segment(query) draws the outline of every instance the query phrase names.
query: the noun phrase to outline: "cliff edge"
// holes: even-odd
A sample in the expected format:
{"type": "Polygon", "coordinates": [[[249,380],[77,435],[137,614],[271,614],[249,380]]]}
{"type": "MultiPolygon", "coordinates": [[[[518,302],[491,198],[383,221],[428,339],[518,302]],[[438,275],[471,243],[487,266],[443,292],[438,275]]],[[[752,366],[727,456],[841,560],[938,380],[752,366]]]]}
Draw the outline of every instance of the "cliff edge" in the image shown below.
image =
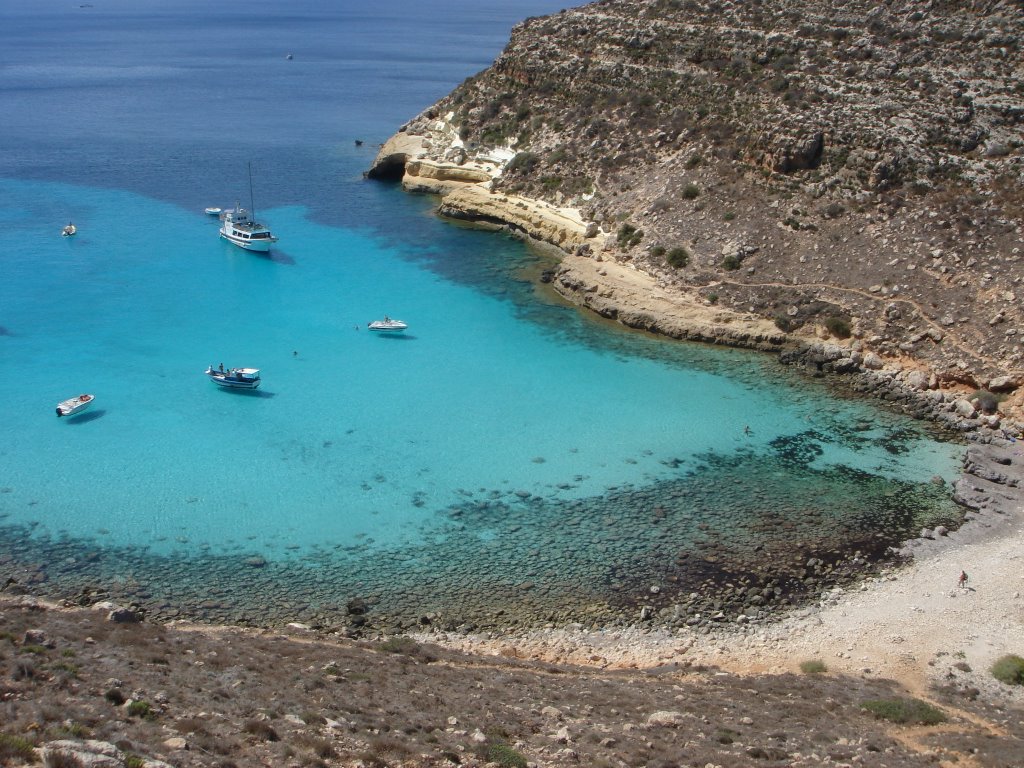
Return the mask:
{"type": "Polygon", "coordinates": [[[1019,417],[1024,395],[1024,322],[1020,299],[1024,268],[1024,66],[1020,52],[1024,19],[1013,2],[823,2],[729,2],[608,0],[519,24],[497,61],[407,124],[383,146],[367,176],[400,179],[408,190],[441,194],[440,214],[499,226],[559,248],[566,256],[552,283],[563,296],[630,325],[679,337],[776,350],[823,340],[847,348],[859,367],[894,373],[915,388],[975,393],[976,405],[1019,417]],[[653,305],[671,296],[676,314],[616,304],[624,294],[609,279],[632,271],[634,286],[647,284],[653,305]],[[734,334],[743,322],[758,329],[734,334]]]}

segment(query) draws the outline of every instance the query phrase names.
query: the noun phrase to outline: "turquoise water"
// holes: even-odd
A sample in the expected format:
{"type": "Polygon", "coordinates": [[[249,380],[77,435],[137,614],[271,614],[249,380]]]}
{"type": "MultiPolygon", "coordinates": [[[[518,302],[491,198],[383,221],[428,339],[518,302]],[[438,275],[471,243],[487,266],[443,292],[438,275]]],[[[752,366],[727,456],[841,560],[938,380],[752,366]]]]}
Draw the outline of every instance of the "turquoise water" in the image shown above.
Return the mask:
{"type": "MultiPolygon", "coordinates": [[[[801,553],[861,547],[878,551],[928,520],[954,521],[957,511],[930,478],[953,477],[960,450],[865,402],[838,401],[780,369],[768,356],[672,343],[613,327],[564,306],[534,279],[549,262],[508,237],[445,224],[432,216],[430,200],[360,178],[375,150],[349,140],[359,134],[371,145],[439,95],[420,59],[396,60],[380,47],[381,69],[368,65],[353,16],[319,18],[312,8],[294,20],[297,30],[325,26],[352,43],[303,52],[301,34],[281,46],[326,63],[315,79],[265,76],[266,89],[294,106],[291,124],[278,113],[241,125],[230,140],[210,127],[228,123],[229,104],[195,93],[195,44],[168,32],[156,50],[114,49],[110,72],[88,69],[112,114],[76,100],[79,121],[39,117],[54,91],[82,82],[79,65],[31,65],[52,55],[20,45],[24,60],[4,65],[22,79],[0,92],[21,150],[0,160],[0,398],[6,409],[0,428],[0,573],[44,591],[69,594],[98,583],[171,615],[176,608],[217,619],[247,620],[333,610],[355,596],[373,596],[374,611],[407,617],[434,610],[464,617],[505,609],[536,620],[557,605],[627,604],[653,580],[673,582],[683,594],[705,579],[755,571],[767,545],[801,553]],[[267,258],[224,243],[202,208],[247,199],[246,164],[253,154],[258,214],[282,240],[267,258]],[[260,367],[264,384],[256,394],[220,391],[202,373],[218,364],[260,367]],[[97,395],[93,409],[74,419],[56,419],[55,403],[82,391],[97,395]],[[365,324],[387,313],[411,325],[402,336],[374,336],[365,324]],[[169,123],[151,121],[158,95],[192,104],[169,123]],[[358,112],[344,142],[333,133],[339,103],[358,112]],[[371,98],[401,80],[397,102],[384,107],[371,98]],[[353,66],[372,79],[348,92],[353,66]],[[59,229],[73,218],[80,234],[62,239],[59,229]],[[694,563],[713,535],[717,555],[694,563]],[[75,126],[84,124],[89,141],[77,142],[75,126]]],[[[498,53],[492,32],[516,17],[510,3],[501,15],[448,30],[474,42],[455,58],[435,57],[450,86],[498,53]]],[[[417,40],[423,60],[433,60],[418,30],[398,17],[362,19],[380,39],[417,40]]],[[[220,49],[199,67],[224,72],[253,54],[220,49]]],[[[215,38],[211,25],[183,12],[177,21],[215,38]]],[[[104,29],[142,24],[138,15],[104,18],[104,29]]],[[[275,54],[254,63],[269,73],[286,62],[275,54]]],[[[451,50],[451,39],[440,36],[436,53],[451,50]]]]}

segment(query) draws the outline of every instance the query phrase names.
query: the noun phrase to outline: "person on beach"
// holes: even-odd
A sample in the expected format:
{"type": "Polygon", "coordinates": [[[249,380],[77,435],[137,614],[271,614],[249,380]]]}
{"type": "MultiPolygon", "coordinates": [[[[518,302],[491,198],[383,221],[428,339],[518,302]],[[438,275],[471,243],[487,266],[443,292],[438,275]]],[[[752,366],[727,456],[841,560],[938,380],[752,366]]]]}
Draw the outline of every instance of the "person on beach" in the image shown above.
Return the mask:
{"type": "Polygon", "coordinates": [[[965,571],[962,570],[958,579],[958,586],[961,588],[965,588],[968,580],[968,576],[965,571]]]}

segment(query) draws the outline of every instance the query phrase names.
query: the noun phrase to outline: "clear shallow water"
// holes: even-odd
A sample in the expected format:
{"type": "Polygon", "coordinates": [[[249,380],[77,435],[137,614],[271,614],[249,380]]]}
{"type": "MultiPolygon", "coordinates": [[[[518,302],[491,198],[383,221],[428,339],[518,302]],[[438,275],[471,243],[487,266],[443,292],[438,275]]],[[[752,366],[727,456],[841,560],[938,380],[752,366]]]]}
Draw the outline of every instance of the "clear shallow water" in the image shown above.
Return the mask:
{"type": "Polygon", "coordinates": [[[624,601],[646,583],[672,575],[685,593],[699,578],[754,567],[766,542],[818,551],[845,545],[876,547],[928,520],[952,520],[956,510],[928,479],[953,476],[959,451],[864,403],[837,402],[789,377],[764,356],[663,342],[610,328],[548,298],[527,278],[544,263],[515,240],[441,223],[430,215],[430,201],[360,179],[377,145],[397,126],[497,55],[512,21],[531,11],[520,3],[457,7],[444,20],[412,3],[371,15],[347,3],[325,17],[311,3],[281,18],[272,5],[245,4],[254,32],[271,32],[281,51],[226,43],[218,32],[225,6],[166,9],[132,3],[86,12],[4,5],[0,99],[17,149],[0,157],[0,393],[7,410],[0,428],[0,556],[56,591],[99,582],[120,583],[128,596],[209,611],[234,609],[248,616],[269,602],[296,612],[371,593],[386,611],[409,614],[445,608],[467,616],[501,604],[538,617],[570,596],[588,604],[624,601]],[[268,259],[222,242],[202,208],[247,198],[246,162],[255,157],[258,213],[282,239],[268,259]],[[201,371],[219,363],[260,366],[265,382],[257,395],[221,391],[201,371]],[[56,420],[54,403],[82,390],[98,395],[92,411],[74,420],[56,420]],[[404,337],[376,337],[364,325],[386,313],[411,323],[404,337]],[[718,555],[680,564],[680,551],[705,552],[713,530],[718,555]],[[80,227],[75,239],[58,236],[69,218],[80,227]],[[255,103],[265,106],[240,121],[237,109],[255,103]]]}

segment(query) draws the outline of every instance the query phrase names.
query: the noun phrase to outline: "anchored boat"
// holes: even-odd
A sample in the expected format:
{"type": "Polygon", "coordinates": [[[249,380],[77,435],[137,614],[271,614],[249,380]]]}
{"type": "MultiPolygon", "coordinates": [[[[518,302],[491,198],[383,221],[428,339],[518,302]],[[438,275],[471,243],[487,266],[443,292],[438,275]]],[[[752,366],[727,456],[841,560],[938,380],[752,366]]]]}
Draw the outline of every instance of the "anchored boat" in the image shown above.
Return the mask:
{"type": "Polygon", "coordinates": [[[259,387],[261,381],[258,368],[234,368],[224,369],[223,364],[216,369],[211,365],[205,372],[209,379],[221,387],[239,389],[255,389],[259,387]]]}
{"type": "Polygon", "coordinates": [[[408,327],[406,323],[400,320],[390,318],[389,316],[385,315],[384,319],[371,322],[368,325],[368,329],[372,331],[389,333],[397,333],[405,331],[408,327]]]}
{"type": "Polygon", "coordinates": [[[271,245],[278,240],[265,225],[257,222],[255,218],[255,211],[253,199],[251,164],[249,162],[250,210],[243,209],[237,202],[234,209],[224,211],[221,215],[222,223],[220,230],[221,237],[247,250],[266,252],[270,250],[271,245]]]}
{"type": "Polygon", "coordinates": [[[58,418],[66,416],[72,416],[82,412],[91,406],[95,398],[93,394],[82,394],[80,395],[60,402],[56,407],[56,413],[58,418]]]}
{"type": "Polygon", "coordinates": [[[222,217],[223,223],[220,230],[221,237],[247,250],[266,252],[270,250],[271,245],[278,240],[266,226],[253,220],[246,209],[238,207],[234,209],[225,211],[222,217]]]}

